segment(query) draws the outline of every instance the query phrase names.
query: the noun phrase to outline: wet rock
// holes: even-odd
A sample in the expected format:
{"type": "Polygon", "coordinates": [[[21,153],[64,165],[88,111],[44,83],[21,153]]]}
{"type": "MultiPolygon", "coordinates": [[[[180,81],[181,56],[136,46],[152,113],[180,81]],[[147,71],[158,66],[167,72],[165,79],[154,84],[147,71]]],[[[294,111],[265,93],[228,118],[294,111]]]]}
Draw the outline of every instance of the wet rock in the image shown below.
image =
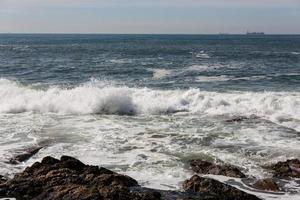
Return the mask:
{"type": "Polygon", "coordinates": [[[236,117],[231,119],[226,120],[225,122],[229,123],[240,122],[251,119],[249,117],[239,116],[240,117],[236,117]]]}
{"type": "Polygon", "coordinates": [[[259,119],[259,117],[254,115],[252,115],[248,117],[244,116],[239,116],[231,118],[232,119],[225,120],[225,122],[230,123],[241,122],[249,120],[259,119]]]}
{"type": "Polygon", "coordinates": [[[190,161],[190,166],[191,166],[193,171],[197,173],[204,174],[210,174],[227,176],[232,177],[240,178],[244,178],[246,177],[237,167],[229,165],[223,165],[223,166],[212,163],[207,161],[199,160],[194,160],[190,161]]]}
{"type": "Polygon", "coordinates": [[[7,180],[4,176],[0,175],[0,185],[6,182],[7,180]]]}
{"type": "Polygon", "coordinates": [[[20,164],[18,163],[24,162],[28,160],[33,156],[38,153],[41,149],[46,147],[50,145],[54,142],[54,140],[48,139],[40,141],[35,145],[19,149],[18,150],[15,156],[9,159],[9,160],[7,163],[15,165],[16,164],[20,164]]]}
{"type": "Polygon", "coordinates": [[[31,158],[31,157],[39,152],[39,150],[43,148],[42,146],[33,146],[31,147],[30,147],[24,150],[24,153],[21,153],[17,155],[10,159],[9,158],[9,163],[12,164],[18,164],[18,163],[26,161],[31,158]]]}
{"type": "Polygon", "coordinates": [[[249,194],[248,194],[229,185],[225,184],[213,179],[201,177],[197,175],[193,175],[190,179],[185,181],[183,184],[183,188],[185,191],[192,192],[197,192],[201,193],[199,195],[203,194],[207,194],[207,193],[211,195],[211,198],[207,198],[209,199],[213,199],[234,200],[239,200],[243,199],[252,200],[258,200],[259,198],[253,195],[249,194]]]}
{"type": "Polygon", "coordinates": [[[273,178],[268,178],[264,179],[260,179],[254,182],[254,184],[252,185],[255,189],[271,191],[279,191],[279,187],[273,178]]]}
{"type": "Polygon", "coordinates": [[[295,178],[300,178],[300,160],[296,159],[292,159],[284,162],[279,162],[271,166],[271,168],[274,172],[273,175],[274,177],[285,178],[290,178],[288,177],[295,178]]]}
{"type": "Polygon", "coordinates": [[[0,185],[0,197],[14,197],[18,199],[27,200],[31,199],[38,200],[59,200],[64,199],[68,200],[79,199],[83,200],[104,199],[111,200],[115,199],[122,200],[155,200],[160,199],[160,195],[156,192],[134,192],[130,191],[130,187],[139,187],[138,182],[130,177],[113,172],[107,169],[94,166],[85,165],[80,161],[74,158],[67,156],[62,156],[60,160],[50,157],[46,157],[40,162],[34,163],[31,167],[27,167],[23,172],[16,174],[14,178],[0,185]]]}
{"type": "Polygon", "coordinates": [[[257,199],[255,196],[247,194],[235,188],[212,179],[208,179],[195,176],[185,182],[184,187],[188,192],[155,190],[139,186],[137,181],[128,176],[119,174],[107,169],[101,167],[86,165],[80,161],[72,157],[67,156],[63,156],[59,159],[47,156],[40,162],[35,162],[32,166],[28,167],[22,172],[15,175],[13,179],[5,180],[0,183],[0,198],[14,197],[18,200],[107,200],[158,200],[162,199],[167,200],[186,200],[219,199],[257,199]]]}

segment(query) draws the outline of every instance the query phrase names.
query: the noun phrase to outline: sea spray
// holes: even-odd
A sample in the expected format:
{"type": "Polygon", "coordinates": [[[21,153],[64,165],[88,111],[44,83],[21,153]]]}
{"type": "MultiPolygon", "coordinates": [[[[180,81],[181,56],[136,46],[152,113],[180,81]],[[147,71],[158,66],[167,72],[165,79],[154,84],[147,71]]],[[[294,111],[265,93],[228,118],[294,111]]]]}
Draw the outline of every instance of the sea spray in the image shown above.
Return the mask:
{"type": "Polygon", "coordinates": [[[42,90],[24,86],[13,81],[2,79],[0,82],[0,113],[17,113],[28,112],[49,113],[72,114],[108,114],[131,115],[157,115],[183,112],[195,115],[206,115],[215,116],[219,115],[238,116],[250,116],[252,115],[272,121],[296,130],[300,130],[299,119],[300,121],[300,93],[294,92],[209,92],[198,89],[178,90],[157,90],[146,88],[131,88],[124,86],[119,86],[100,84],[96,81],[89,82],[72,88],[65,88],[57,86],[42,90]]]}

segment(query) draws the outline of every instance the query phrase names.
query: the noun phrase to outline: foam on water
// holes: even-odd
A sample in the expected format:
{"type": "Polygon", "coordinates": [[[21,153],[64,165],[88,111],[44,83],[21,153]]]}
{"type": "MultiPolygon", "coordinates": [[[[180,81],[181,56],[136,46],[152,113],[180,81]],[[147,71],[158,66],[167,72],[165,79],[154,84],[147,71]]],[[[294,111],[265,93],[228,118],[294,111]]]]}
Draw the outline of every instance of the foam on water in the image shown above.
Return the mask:
{"type": "Polygon", "coordinates": [[[230,77],[225,75],[220,75],[222,76],[199,76],[196,78],[196,82],[211,82],[226,81],[231,80],[231,78],[230,77]]]}
{"type": "Polygon", "coordinates": [[[300,131],[300,94],[296,92],[231,92],[223,93],[202,91],[198,89],[180,90],[156,90],[145,88],[132,88],[109,85],[98,84],[97,81],[91,82],[72,88],[53,87],[43,90],[21,85],[16,82],[5,79],[0,79],[0,113],[19,113],[28,112],[49,113],[72,114],[108,114],[131,115],[142,115],[165,114],[181,112],[186,112],[191,114],[216,116],[220,115],[239,116],[249,116],[254,115],[296,130],[300,131]]]}
{"type": "Polygon", "coordinates": [[[160,79],[171,74],[172,72],[172,70],[162,69],[154,69],[153,72],[153,78],[156,79],[160,79]]]}

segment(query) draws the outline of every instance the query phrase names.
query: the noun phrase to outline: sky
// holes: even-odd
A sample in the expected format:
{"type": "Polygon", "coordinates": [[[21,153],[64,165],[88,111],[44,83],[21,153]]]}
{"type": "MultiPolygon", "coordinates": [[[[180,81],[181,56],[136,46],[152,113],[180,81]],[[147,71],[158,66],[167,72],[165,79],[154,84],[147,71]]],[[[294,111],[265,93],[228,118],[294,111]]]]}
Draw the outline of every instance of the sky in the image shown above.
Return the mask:
{"type": "Polygon", "coordinates": [[[245,33],[247,30],[252,31],[262,31],[271,34],[300,34],[300,0],[0,0],[0,33],[146,33],[169,34],[202,34],[229,33],[245,33]]]}

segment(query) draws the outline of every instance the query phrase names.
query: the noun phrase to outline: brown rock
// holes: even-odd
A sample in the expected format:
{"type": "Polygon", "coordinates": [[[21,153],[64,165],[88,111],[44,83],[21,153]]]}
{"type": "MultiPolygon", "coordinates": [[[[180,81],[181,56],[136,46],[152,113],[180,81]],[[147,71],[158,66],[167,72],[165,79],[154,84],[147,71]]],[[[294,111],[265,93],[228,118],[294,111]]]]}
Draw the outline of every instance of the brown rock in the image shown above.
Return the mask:
{"type": "Polygon", "coordinates": [[[258,200],[259,198],[253,195],[249,194],[248,194],[229,185],[225,184],[213,179],[201,177],[197,175],[193,175],[190,179],[185,181],[183,185],[183,187],[185,191],[194,192],[207,193],[211,195],[213,195],[213,199],[234,200],[240,200],[244,199],[251,200],[258,200]]]}
{"type": "Polygon", "coordinates": [[[257,189],[261,190],[278,191],[279,191],[279,188],[277,184],[274,179],[270,178],[265,178],[267,179],[260,179],[255,182],[252,186],[257,189]]]}
{"type": "Polygon", "coordinates": [[[271,166],[271,168],[274,172],[273,176],[276,177],[286,178],[290,177],[295,178],[300,178],[300,160],[296,159],[292,159],[284,162],[279,162],[271,166]]]}
{"type": "Polygon", "coordinates": [[[129,189],[132,187],[139,187],[137,181],[127,176],[116,173],[104,168],[100,168],[96,166],[92,166],[86,165],[74,158],[67,156],[62,156],[60,160],[50,157],[46,157],[40,162],[34,163],[31,167],[27,167],[22,173],[16,174],[14,178],[0,185],[0,197],[13,197],[24,200],[62,200],[60,199],[69,200],[92,200],[96,199],[115,200],[156,200],[160,199],[160,194],[154,191],[152,192],[133,192],[129,189]]]}
{"type": "Polygon", "coordinates": [[[212,163],[207,161],[197,160],[193,160],[191,161],[190,162],[190,167],[191,165],[193,171],[197,173],[204,174],[210,174],[227,176],[231,177],[244,178],[246,177],[237,167],[229,165],[225,165],[223,166],[212,163]]]}

